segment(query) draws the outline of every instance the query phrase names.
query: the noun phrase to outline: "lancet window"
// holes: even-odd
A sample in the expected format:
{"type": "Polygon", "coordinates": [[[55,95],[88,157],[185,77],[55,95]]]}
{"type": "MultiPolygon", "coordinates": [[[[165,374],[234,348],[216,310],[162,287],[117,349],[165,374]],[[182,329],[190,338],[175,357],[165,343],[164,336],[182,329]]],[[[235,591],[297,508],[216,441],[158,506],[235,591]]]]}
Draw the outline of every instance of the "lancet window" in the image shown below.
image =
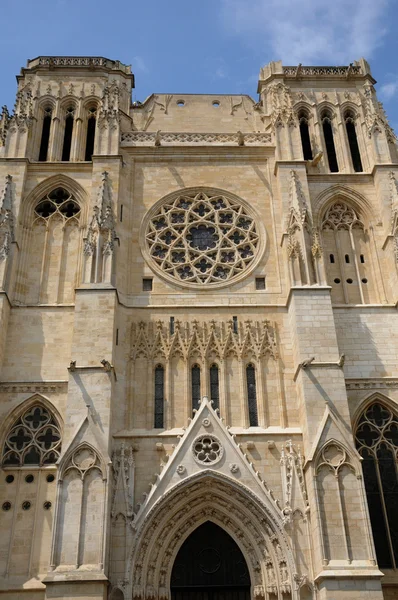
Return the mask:
{"type": "Polygon", "coordinates": [[[2,463],[2,467],[11,466],[17,467],[25,465],[35,465],[42,466],[56,463],[59,457],[61,448],[61,434],[59,426],[54,416],[44,407],[38,404],[28,409],[13,423],[6,436],[3,450],[2,463]]]}
{"type": "Polygon", "coordinates": [[[332,114],[328,111],[324,111],[321,116],[321,120],[322,124],[324,140],[325,144],[329,167],[331,172],[338,172],[339,170],[335,146],[333,130],[332,123],[332,114]]]}
{"type": "Polygon", "coordinates": [[[155,367],[155,399],[154,428],[164,428],[164,368],[161,364],[155,367]]]}
{"type": "Polygon", "coordinates": [[[72,143],[72,139],[74,124],[74,119],[75,111],[73,106],[70,106],[66,109],[65,116],[64,139],[63,142],[62,156],[61,161],[69,161],[70,159],[72,143]]]}
{"type": "Polygon", "coordinates": [[[359,421],[356,433],[356,446],[363,459],[362,464],[366,492],[378,563],[381,568],[396,568],[398,564],[398,438],[398,417],[388,408],[379,402],[375,402],[365,410],[359,421]]]}
{"type": "Polygon", "coordinates": [[[329,260],[326,265],[328,282],[332,289],[332,301],[339,303],[361,304],[374,301],[374,292],[368,256],[368,237],[360,216],[355,209],[343,200],[339,199],[329,207],[324,216],[322,224],[322,240],[324,249],[329,260]]]}
{"type": "Polygon", "coordinates": [[[249,426],[258,426],[257,394],[256,381],[256,375],[255,368],[253,364],[249,364],[246,368],[247,397],[248,404],[249,422],[249,426]]]}
{"type": "Polygon", "coordinates": [[[191,379],[192,401],[192,409],[195,410],[199,409],[200,404],[201,400],[201,374],[199,365],[194,365],[191,370],[191,379]]]}
{"type": "Polygon", "coordinates": [[[219,369],[217,365],[213,364],[210,368],[210,398],[212,402],[212,405],[215,410],[219,408],[219,369]]]}
{"type": "Polygon", "coordinates": [[[52,120],[52,108],[49,106],[44,109],[44,114],[43,118],[41,140],[40,144],[39,157],[39,161],[47,161],[50,135],[52,120]]]}
{"type": "Polygon", "coordinates": [[[96,107],[90,107],[87,112],[87,127],[86,134],[85,157],[85,161],[91,161],[94,150],[95,135],[96,129],[97,112],[96,107]]]}
{"type": "Polygon", "coordinates": [[[355,123],[355,114],[351,111],[347,111],[344,116],[345,125],[351,154],[352,164],[355,172],[363,172],[362,164],[358,142],[355,123]]]}
{"type": "Polygon", "coordinates": [[[313,156],[312,152],[310,136],[309,131],[309,123],[308,114],[305,110],[301,110],[298,114],[299,126],[304,160],[312,160],[313,156]]]}

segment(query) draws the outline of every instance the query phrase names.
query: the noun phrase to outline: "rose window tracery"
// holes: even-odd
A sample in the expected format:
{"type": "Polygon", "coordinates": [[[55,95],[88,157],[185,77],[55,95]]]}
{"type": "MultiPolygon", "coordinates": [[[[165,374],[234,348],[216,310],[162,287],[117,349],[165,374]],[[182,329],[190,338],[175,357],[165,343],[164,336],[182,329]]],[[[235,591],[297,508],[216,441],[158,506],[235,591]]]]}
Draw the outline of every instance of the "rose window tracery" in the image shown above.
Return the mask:
{"type": "Polygon", "coordinates": [[[12,426],[6,438],[3,450],[3,458],[2,462],[3,466],[39,465],[54,464],[59,459],[61,444],[61,433],[58,425],[53,417],[46,408],[36,405],[27,410],[12,426]]]}
{"type": "Polygon", "coordinates": [[[193,455],[197,461],[202,464],[213,464],[219,461],[223,454],[223,447],[221,443],[215,436],[211,435],[202,435],[197,438],[194,442],[192,446],[193,455]]]}
{"type": "Polygon", "coordinates": [[[202,285],[222,286],[254,267],[260,252],[261,240],[258,219],[239,199],[213,190],[187,190],[182,194],[174,194],[167,197],[150,212],[143,226],[143,239],[144,254],[151,264],[161,275],[185,285],[204,286],[202,285]]]}

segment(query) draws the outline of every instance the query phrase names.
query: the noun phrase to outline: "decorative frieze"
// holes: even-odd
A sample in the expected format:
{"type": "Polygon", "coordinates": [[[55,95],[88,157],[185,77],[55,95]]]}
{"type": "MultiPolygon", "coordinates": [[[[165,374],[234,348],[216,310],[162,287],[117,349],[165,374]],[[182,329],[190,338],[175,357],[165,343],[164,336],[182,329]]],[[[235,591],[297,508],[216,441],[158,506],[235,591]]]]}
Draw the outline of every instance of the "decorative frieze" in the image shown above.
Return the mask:
{"type": "Polygon", "coordinates": [[[122,146],[155,146],[156,141],[160,142],[156,145],[177,145],[184,144],[197,146],[204,145],[247,145],[258,146],[271,144],[271,135],[267,133],[194,133],[163,132],[132,131],[130,132],[123,132],[121,136],[121,142],[122,146]]]}

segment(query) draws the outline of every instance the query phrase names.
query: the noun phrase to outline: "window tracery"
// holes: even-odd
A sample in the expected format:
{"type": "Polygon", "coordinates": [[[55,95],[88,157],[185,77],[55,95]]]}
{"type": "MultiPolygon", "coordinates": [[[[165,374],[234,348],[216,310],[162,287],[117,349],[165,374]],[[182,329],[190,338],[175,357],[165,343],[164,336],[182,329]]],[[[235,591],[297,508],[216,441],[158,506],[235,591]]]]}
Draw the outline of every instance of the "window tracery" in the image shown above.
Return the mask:
{"type": "Polygon", "coordinates": [[[35,215],[47,221],[53,215],[58,214],[65,221],[71,218],[78,218],[80,211],[80,206],[68,191],[63,188],[56,188],[39,201],[35,208],[35,215]]]}
{"type": "Polygon", "coordinates": [[[323,245],[330,258],[327,268],[327,276],[329,284],[332,288],[332,299],[337,302],[359,304],[374,301],[375,291],[373,287],[370,262],[365,259],[368,248],[368,236],[361,217],[358,212],[343,199],[339,199],[328,208],[322,222],[322,229],[323,245]]]}
{"type": "Polygon", "coordinates": [[[355,440],[358,451],[363,458],[362,465],[366,492],[377,557],[379,566],[383,568],[396,568],[398,561],[398,479],[397,473],[398,463],[398,418],[389,408],[379,402],[375,402],[365,410],[358,423],[355,440]]]}
{"type": "Polygon", "coordinates": [[[144,239],[145,253],[151,264],[159,273],[172,281],[195,286],[225,284],[255,266],[261,244],[259,228],[254,215],[236,199],[221,193],[193,190],[168,198],[150,214],[144,225],[144,239]]]}
{"type": "Polygon", "coordinates": [[[16,420],[7,434],[3,450],[2,466],[9,466],[36,465],[42,466],[56,463],[60,455],[61,443],[61,434],[59,426],[55,419],[47,409],[40,405],[35,405],[25,411],[20,418],[16,420]]]}

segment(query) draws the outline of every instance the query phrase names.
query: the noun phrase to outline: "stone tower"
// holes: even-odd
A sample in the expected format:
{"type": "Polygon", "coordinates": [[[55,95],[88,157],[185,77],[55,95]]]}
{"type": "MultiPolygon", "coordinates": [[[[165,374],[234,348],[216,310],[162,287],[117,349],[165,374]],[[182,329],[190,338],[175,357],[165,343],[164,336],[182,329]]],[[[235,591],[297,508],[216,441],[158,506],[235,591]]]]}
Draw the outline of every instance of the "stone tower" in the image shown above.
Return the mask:
{"type": "Polygon", "coordinates": [[[396,309],[398,249],[398,173],[396,139],[375,91],[370,68],[364,59],[345,67],[289,67],[273,61],[260,70],[257,102],[245,95],[153,94],[143,102],[130,103],[134,79],[129,66],[102,57],[37,57],[21,70],[13,114],[3,107],[0,124],[0,393],[2,471],[0,478],[0,599],[124,600],[233,600],[380,600],[398,597],[397,453],[398,449],[398,323],[396,309]]]}

